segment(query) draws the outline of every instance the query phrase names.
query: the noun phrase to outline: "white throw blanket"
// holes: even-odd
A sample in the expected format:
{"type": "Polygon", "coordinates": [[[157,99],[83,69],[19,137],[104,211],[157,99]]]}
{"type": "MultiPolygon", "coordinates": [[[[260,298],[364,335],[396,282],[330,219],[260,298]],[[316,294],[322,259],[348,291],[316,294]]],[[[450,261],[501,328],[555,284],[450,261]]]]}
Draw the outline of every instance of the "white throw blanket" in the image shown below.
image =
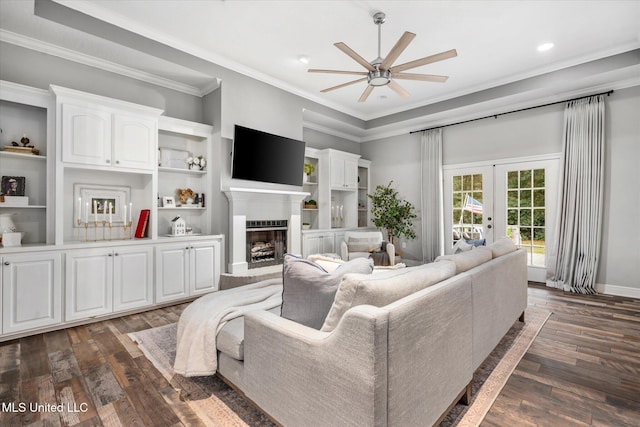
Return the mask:
{"type": "Polygon", "coordinates": [[[187,377],[195,376],[214,375],[217,369],[217,356],[216,337],[221,328],[229,321],[255,310],[269,310],[282,304],[282,278],[265,280],[249,285],[208,294],[196,300],[185,309],[178,322],[176,355],[174,365],[175,372],[187,377]]]}

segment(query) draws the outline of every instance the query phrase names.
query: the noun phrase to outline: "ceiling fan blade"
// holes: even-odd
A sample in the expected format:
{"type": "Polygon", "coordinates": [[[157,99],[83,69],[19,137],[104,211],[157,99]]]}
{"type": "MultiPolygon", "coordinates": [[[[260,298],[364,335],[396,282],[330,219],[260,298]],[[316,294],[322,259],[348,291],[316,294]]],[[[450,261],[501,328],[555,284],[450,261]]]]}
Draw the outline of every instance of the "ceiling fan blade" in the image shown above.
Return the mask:
{"type": "Polygon", "coordinates": [[[380,65],[380,69],[387,70],[396,60],[407,47],[412,40],[416,37],[416,34],[406,31],[400,38],[394,46],[380,65]]]}
{"type": "Polygon", "coordinates": [[[422,74],[406,73],[396,73],[398,74],[393,74],[393,78],[397,79],[412,80],[424,81],[435,82],[443,83],[447,81],[448,76],[435,75],[422,74]]]}
{"type": "Polygon", "coordinates": [[[338,42],[338,43],[333,44],[338,48],[365,68],[370,71],[375,71],[375,68],[371,64],[358,54],[342,42],[338,42]]]}
{"type": "Polygon", "coordinates": [[[336,70],[314,69],[308,69],[308,72],[313,73],[325,73],[338,74],[359,75],[363,75],[365,76],[369,73],[364,71],[360,72],[356,71],[336,70]]]}
{"type": "Polygon", "coordinates": [[[403,98],[407,98],[411,95],[408,92],[397,83],[395,81],[391,80],[388,84],[387,86],[397,93],[397,94],[403,98]]]}
{"type": "Polygon", "coordinates": [[[374,86],[368,85],[365,89],[358,101],[358,102],[362,102],[366,101],[366,100],[373,90],[374,88],[374,86]]]}
{"type": "Polygon", "coordinates": [[[412,61],[390,68],[390,70],[393,74],[399,72],[418,67],[432,63],[455,57],[457,56],[457,51],[454,49],[447,51],[443,52],[416,60],[412,61]]]}
{"type": "Polygon", "coordinates": [[[354,84],[367,80],[366,76],[365,78],[358,79],[350,82],[345,83],[335,86],[321,90],[322,93],[324,93],[335,90],[354,84]]]}

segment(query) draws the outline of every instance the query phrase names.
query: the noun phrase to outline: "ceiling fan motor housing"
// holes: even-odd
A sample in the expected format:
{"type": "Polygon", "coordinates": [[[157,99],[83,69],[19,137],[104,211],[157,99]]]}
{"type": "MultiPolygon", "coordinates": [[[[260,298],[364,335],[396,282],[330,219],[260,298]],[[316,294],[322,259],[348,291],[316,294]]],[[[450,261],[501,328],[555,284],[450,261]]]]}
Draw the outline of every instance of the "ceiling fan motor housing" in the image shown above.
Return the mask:
{"type": "Polygon", "coordinates": [[[391,78],[391,72],[388,70],[377,69],[379,70],[369,72],[368,77],[368,83],[373,86],[382,86],[386,85],[390,82],[391,78]]]}

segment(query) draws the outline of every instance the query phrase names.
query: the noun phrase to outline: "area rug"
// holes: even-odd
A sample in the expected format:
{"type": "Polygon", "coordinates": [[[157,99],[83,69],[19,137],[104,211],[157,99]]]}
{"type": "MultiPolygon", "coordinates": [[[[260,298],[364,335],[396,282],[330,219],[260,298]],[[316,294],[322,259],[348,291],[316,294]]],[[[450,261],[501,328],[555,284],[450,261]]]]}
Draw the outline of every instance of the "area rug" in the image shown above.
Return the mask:
{"type": "MultiPolygon", "coordinates": [[[[222,427],[231,426],[274,426],[269,419],[226,384],[217,376],[187,378],[175,373],[172,368],[175,355],[177,323],[128,334],[130,338],[137,343],[141,351],[180,394],[180,398],[188,404],[205,425],[222,427]]],[[[516,322],[494,350],[473,375],[472,400],[469,406],[458,404],[452,409],[442,423],[441,426],[476,426],[481,423],[510,376],[551,314],[549,311],[528,307],[525,312],[526,323],[516,322]]]]}

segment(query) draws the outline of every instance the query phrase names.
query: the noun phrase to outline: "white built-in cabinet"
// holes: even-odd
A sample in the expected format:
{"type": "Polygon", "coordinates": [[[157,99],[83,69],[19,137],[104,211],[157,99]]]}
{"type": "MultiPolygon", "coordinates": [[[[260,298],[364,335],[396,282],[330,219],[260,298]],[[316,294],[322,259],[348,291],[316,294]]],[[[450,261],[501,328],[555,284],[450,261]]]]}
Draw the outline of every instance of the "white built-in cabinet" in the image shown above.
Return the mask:
{"type": "Polygon", "coordinates": [[[306,257],[312,254],[316,254],[335,253],[335,240],[334,233],[330,231],[318,231],[316,232],[305,232],[302,237],[303,257],[306,257]]]}
{"type": "Polygon", "coordinates": [[[371,162],[365,159],[361,159],[359,155],[332,149],[319,150],[308,147],[305,154],[305,162],[314,165],[314,171],[303,183],[303,190],[309,193],[302,206],[303,224],[309,225],[304,229],[318,230],[349,229],[369,227],[369,204],[368,199],[371,162]],[[311,199],[316,204],[308,204],[311,199]]]}
{"type": "Polygon", "coordinates": [[[305,154],[305,162],[314,165],[315,169],[303,184],[303,190],[309,193],[302,206],[303,223],[308,225],[302,232],[302,250],[303,256],[320,253],[338,253],[345,231],[370,228],[369,202],[371,162],[355,154],[332,149],[319,150],[308,147],[305,154]],[[315,200],[315,206],[306,203],[310,200],[315,200]]]}
{"type": "Polygon", "coordinates": [[[213,128],[208,125],[164,117],[158,109],[56,86],[47,91],[0,80],[0,120],[3,132],[0,136],[0,169],[2,175],[25,176],[29,204],[22,206],[0,203],[0,213],[10,213],[18,231],[23,232],[22,247],[0,247],[0,341],[147,309],[155,305],[192,299],[196,296],[217,290],[224,260],[224,235],[212,235],[211,211],[206,204],[166,208],[158,206],[158,196],[177,196],[177,189],[191,188],[200,194],[213,195],[215,174],[208,171],[214,165],[212,144],[213,128]],[[103,191],[124,195],[123,205],[133,204],[132,228],[124,229],[122,219],[104,227],[102,213],[97,219],[98,227],[94,228],[92,212],[87,228],[77,225],[77,205],[79,192],[98,199],[103,191]],[[186,165],[159,165],[159,148],[186,152],[207,159],[207,167],[202,170],[189,170],[186,165]],[[182,237],[167,237],[170,220],[178,215],[182,216],[195,233],[182,237]],[[3,150],[14,141],[19,141],[25,133],[39,153],[17,153],[3,150]],[[147,237],[140,239],[132,238],[142,209],[150,209],[147,237]],[[158,250],[178,245],[183,252],[179,255],[158,250]]]}
{"type": "Polygon", "coordinates": [[[135,308],[147,307],[153,304],[153,246],[133,246],[129,247],[87,249],[66,251],[66,305],[65,320],[69,321],[92,317],[135,308]]]}
{"type": "Polygon", "coordinates": [[[7,334],[59,324],[62,320],[62,269],[61,254],[57,252],[42,252],[35,254],[11,254],[0,257],[2,272],[0,279],[2,290],[2,333],[7,334]]]}
{"type": "Polygon", "coordinates": [[[335,190],[351,190],[355,191],[357,189],[358,167],[358,160],[360,156],[354,154],[342,152],[335,150],[329,150],[330,172],[331,188],[335,190]]]}
{"type": "MultiPolygon", "coordinates": [[[[143,110],[148,110],[147,114],[136,114],[127,102],[119,109],[99,104],[100,98],[95,102],[85,101],[87,95],[66,89],[54,87],[58,100],[60,118],[62,153],[62,162],[87,166],[91,165],[127,169],[153,170],[156,166],[157,124],[161,111],[144,107],[143,110]]],[[[136,111],[143,107],[134,107],[136,111]]]]}
{"type": "Polygon", "coordinates": [[[156,302],[166,302],[191,296],[201,295],[218,289],[221,267],[221,249],[220,241],[205,241],[201,242],[192,242],[170,243],[156,246],[156,302]]]}

